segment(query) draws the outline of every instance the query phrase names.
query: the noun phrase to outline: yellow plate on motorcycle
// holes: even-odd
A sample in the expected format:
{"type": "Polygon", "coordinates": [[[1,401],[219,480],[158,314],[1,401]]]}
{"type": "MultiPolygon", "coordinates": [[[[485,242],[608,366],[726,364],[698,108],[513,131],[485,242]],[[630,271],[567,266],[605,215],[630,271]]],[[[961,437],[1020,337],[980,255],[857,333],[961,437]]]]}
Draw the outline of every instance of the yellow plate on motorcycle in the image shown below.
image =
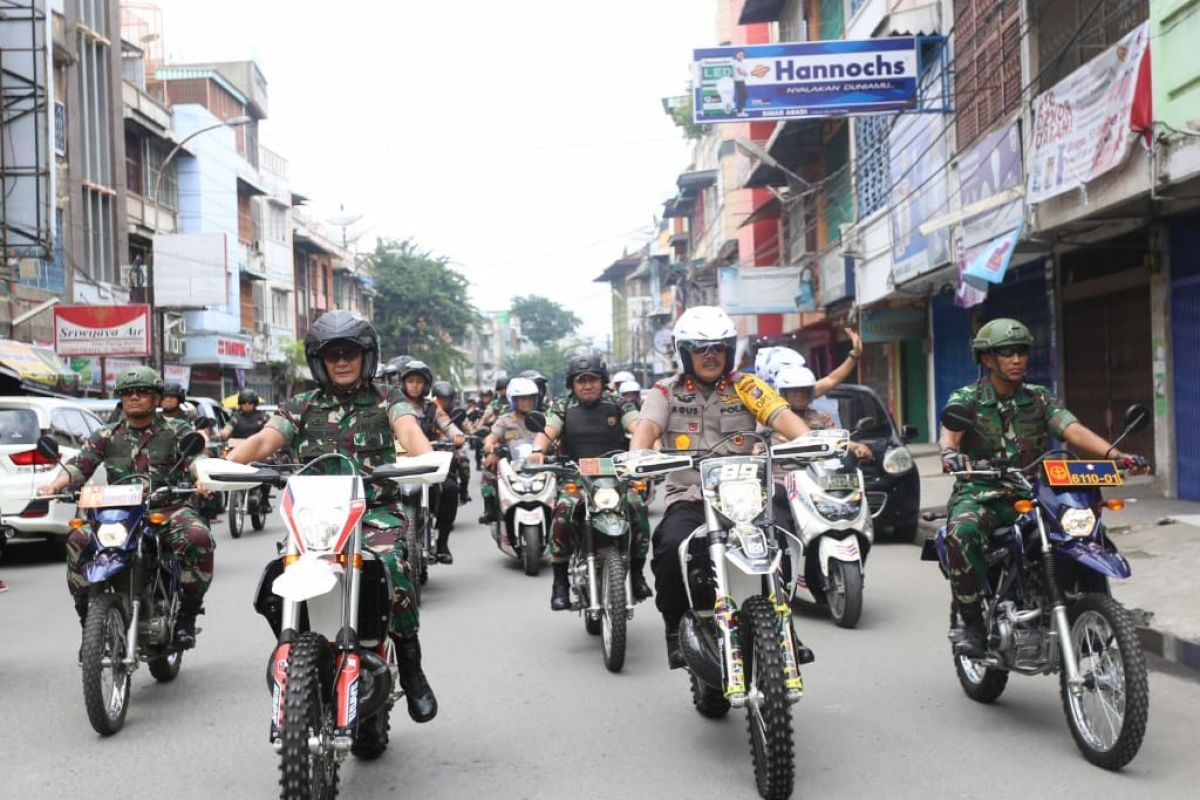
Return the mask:
{"type": "Polygon", "coordinates": [[[1092,487],[1119,486],[1124,483],[1118,466],[1115,461],[1047,460],[1043,464],[1047,484],[1053,487],[1092,487]]]}
{"type": "Polygon", "coordinates": [[[123,507],[141,505],[144,487],[140,484],[105,485],[103,486],[91,485],[82,488],[78,504],[82,508],[123,507]]]}
{"type": "Polygon", "coordinates": [[[616,475],[612,458],[585,458],[578,461],[580,474],[589,477],[596,477],[611,476],[616,475]]]}

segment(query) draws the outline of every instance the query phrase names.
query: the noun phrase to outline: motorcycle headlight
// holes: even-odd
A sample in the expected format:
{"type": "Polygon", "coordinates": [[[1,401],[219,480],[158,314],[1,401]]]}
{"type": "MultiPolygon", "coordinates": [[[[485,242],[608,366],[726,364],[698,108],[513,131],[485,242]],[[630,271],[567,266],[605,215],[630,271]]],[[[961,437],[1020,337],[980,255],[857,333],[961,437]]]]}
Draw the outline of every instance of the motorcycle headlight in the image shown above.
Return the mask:
{"type": "Polygon", "coordinates": [[[853,518],[859,513],[861,506],[861,495],[856,493],[844,499],[845,500],[829,495],[811,495],[810,498],[814,507],[818,514],[828,520],[833,521],[839,521],[853,518]]]}
{"type": "Polygon", "coordinates": [[[96,537],[101,546],[107,548],[113,548],[122,546],[126,541],[128,537],[128,529],[123,523],[102,523],[96,530],[96,537]]]}
{"type": "Polygon", "coordinates": [[[1094,512],[1090,509],[1069,508],[1065,510],[1060,518],[1060,522],[1064,532],[1070,536],[1081,538],[1090,536],[1095,527],[1096,519],[1094,512]]]}
{"type": "Polygon", "coordinates": [[[331,507],[313,508],[299,508],[293,513],[298,534],[307,549],[315,551],[328,551],[334,546],[349,515],[349,510],[345,504],[331,507]]]}
{"type": "Polygon", "coordinates": [[[602,487],[595,490],[593,497],[593,501],[596,508],[600,510],[607,510],[615,508],[619,505],[620,499],[620,495],[616,489],[609,487],[602,487]]]}
{"type": "Polygon", "coordinates": [[[736,524],[749,524],[761,514],[764,506],[763,489],[757,481],[732,480],[720,482],[718,489],[721,513],[736,524]]]}
{"type": "Polygon", "coordinates": [[[527,484],[529,491],[533,493],[540,493],[545,488],[547,480],[545,476],[541,475],[530,479],[527,484]]]}
{"type": "Polygon", "coordinates": [[[882,461],[882,465],[885,471],[890,474],[898,474],[906,472],[913,468],[914,462],[910,452],[906,447],[901,446],[887,450],[882,461]]]}

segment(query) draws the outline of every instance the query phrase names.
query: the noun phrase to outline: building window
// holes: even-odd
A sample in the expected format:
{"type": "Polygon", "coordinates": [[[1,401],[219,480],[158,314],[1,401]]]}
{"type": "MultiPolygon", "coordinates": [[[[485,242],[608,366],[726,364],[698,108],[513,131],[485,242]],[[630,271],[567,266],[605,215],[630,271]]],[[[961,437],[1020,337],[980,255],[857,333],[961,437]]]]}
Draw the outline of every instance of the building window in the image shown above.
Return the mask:
{"type": "Polygon", "coordinates": [[[67,153],[67,106],[63,103],[56,100],[54,104],[54,117],[55,151],[57,155],[66,157],[67,153]]]}
{"type": "Polygon", "coordinates": [[[1039,66],[1047,68],[1041,79],[1039,91],[1045,91],[1106,50],[1148,18],[1149,0],[1103,0],[1093,14],[1096,0],[1058,0],[1047,6],[1038,24],[1037,37],[1039,66]],[[1088,24],[1080,30],[1086,19],[1088,24]]]}
{"type": "Polygon", "coordinates": [[[889,135],[894,118],[886,115],[860,116],[854,119],[857,163],[857,201],[858,217],[861,221],[886,204],[889,179],[889,135]]]}
{"type": "Polygon", "coordinates": [[[147,140],[143,181],[146,189],[146,198],[172,210],[178,210],[178,176],[177,169],[178,159],[173,159],[162,172],[161,181],[158,177],[158,173],[164,160],[169,153],[166,144],[147,140]],[[156,183],[159,184],[158,189],[161,199],[154,197],[156,183]]]}
{"type": "Polygon", "coordinates": [[[85,270],[94,280],[109,283],[115,282],[114,256],[114,236],[112,195],[85,186],[83,190],[83,225],[85,244],[85,270]]]}
{"type": "MultiPolygon", "coordinates": [[[[974,140],[1017,110],[1020,102],[1022,83],[1020,47],[1021,37],[1020,3],[1016,0],[954,0],[956,53],[953,61],[957,66],[954,89],[955,102],[958,112],[955,119],[957,148],[961,151],[974,140]]],[[[1076,22],[1069,27],[1072,34],[1077,28],[1076,22]]],[[[1067,5],[1074,5],[1077,0],[1067,0],[1067,5]]],[[[1039,31],[1039,45],[1043,44],[1039,31]]]]}
{"type": "Polygon", "coordinates": [[[271,295],[272,300],[271,319],[271,324],[277,327],[290,328],[291,324],[290,315],[291,302],[290,301],[289,292],[272,288],[271,295]]]}
{"type": "Polygon", "coordinates": [[[127,191],[141,196],[145,195],[144,179],[145,175],[144,155],[145,145],[144,141],[131,133],[126,131],[125,138],[126,170],[127,191]]]}
{"type": "Polygon", "coordinates": [[[268,238],[273,241],[280,242],[287,242],[288,226],[287,211],[285,207],[274,203],[267,203],[268,215],[268,238]]]}

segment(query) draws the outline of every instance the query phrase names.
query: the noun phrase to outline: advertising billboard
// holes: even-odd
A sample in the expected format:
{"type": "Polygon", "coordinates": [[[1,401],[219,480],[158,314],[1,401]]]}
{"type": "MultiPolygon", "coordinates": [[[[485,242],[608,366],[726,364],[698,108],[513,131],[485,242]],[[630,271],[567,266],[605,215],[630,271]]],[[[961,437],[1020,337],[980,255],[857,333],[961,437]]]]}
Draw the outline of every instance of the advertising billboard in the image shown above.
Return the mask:
{"type": "Polygon", "coordinates": [[[53,309],[54,317],[55,352],[61,357],[84,356],[148,356],[150,352],[150,307],[146,305],[117,305],[113,306],[57,306],[53,309]]]}
{"type": "Polygon", "coordinates": [[[167,308],[203,308],[209,306],[225,306],[228,302],[228,259],[226,233],[205,233],[201,234],[174,234],[153,236],[154,253],[153,264],[155,305],[167,308]]]}
{"type": "Polygon", "coordinates": [[[700,48],[693,51],[693,104],[694,122],[707,123],[890,112],[914,108],[918,97],[919,58],[917,37],[893,37],[856,41],[840,40],[731,47],[700,48]]]}

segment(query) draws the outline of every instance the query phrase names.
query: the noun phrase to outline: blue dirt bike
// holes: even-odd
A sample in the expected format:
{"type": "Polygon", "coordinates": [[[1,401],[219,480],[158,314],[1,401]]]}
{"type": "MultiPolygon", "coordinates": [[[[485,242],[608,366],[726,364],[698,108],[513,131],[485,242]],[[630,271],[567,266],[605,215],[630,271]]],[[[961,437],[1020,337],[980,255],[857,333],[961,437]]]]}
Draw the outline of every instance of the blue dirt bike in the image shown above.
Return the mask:
{"type": "MultiPolygon", "coordinates": [[[[1131,567],[1108,537],[1101,519],[1102,509],[1120,510],[1123,500],[1103,500],[1100,488],[1122,485],[1121,464],[1110,460],[1082,461],[1064,450],[1051,450],[1023,469],[1001,459],[973,464],[970,471],[951,473],[975,481],[991,481],[1013,494],[1017,523],[990,532],[987,555],[987,578],[982,607],[988,654],[981,659],[954,652],[955,669],[964,691],[973,700],[990,704],[1002,694],[1010,673],[1034,675],[1059,673],[1063,709],[1077,746],[1088,761],[1106,769],[1120,769],[1137,755],[1144,735],[1148,710],[1147,668],[1130,613],[1110,595],[1108,580],[1129,578],[1131,567]]],[[[948,430],[978,437],[970,408],[948,405],[940,420],[948,430]]],[[[926,543],[921,559],[938,562],[944,575],[949,576],[945,525],[926,543]]],[[[1150,416],[1145,406],[1132,406],[1125,415],[1125,430],[1117,441],[1145,426],[1150,416]]],[[[959,608],[951,603],[949,639],[954,643],[962,638],[959,608]]]]}

